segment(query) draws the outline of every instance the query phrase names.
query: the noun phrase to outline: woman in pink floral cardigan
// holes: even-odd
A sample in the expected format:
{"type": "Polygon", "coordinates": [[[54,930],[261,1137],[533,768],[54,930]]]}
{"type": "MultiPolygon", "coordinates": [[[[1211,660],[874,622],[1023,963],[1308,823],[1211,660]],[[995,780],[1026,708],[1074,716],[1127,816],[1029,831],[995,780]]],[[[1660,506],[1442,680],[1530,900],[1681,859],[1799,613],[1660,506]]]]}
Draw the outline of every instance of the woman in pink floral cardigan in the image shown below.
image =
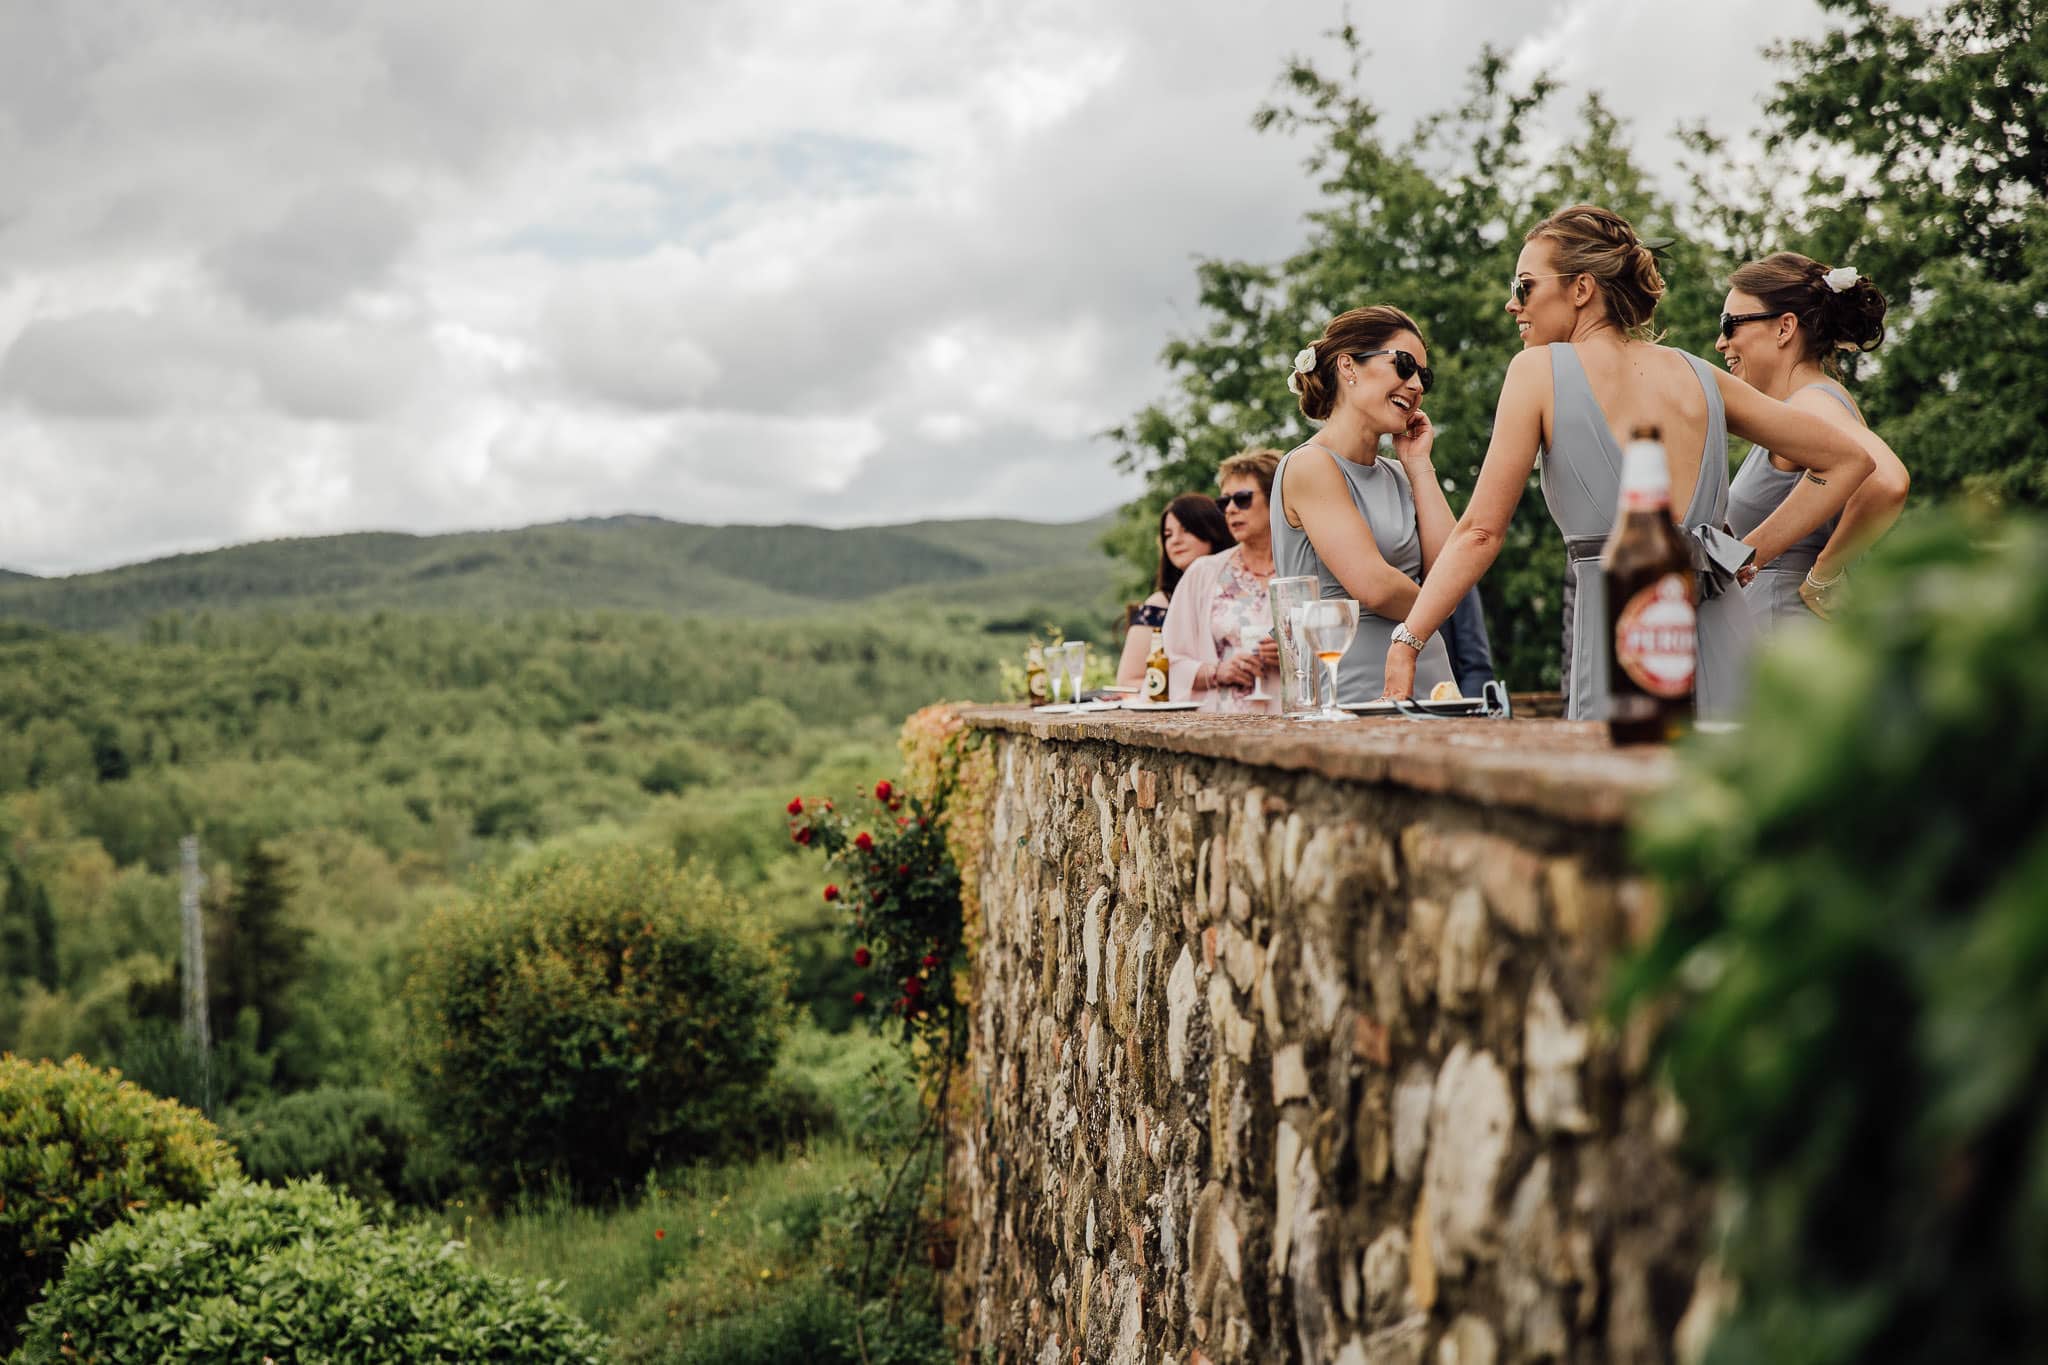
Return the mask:
{"type": "Polygon", "coordinates": [[[1233,455],[1219,466],[1220,505],[1237,545],[1189,564],[1168,610],[1162,638],[1170,660],[1169,695],[1174,700],[1200,700],[1205,711],[1277,712],[1277,645],[1273,639],[1267,585],[1274,572],[1268,502],[1280,452],[1262,448],[1233,455]],[[1247,695],[1264,676],[1268,697],[1254,701],[1247,695]]]}

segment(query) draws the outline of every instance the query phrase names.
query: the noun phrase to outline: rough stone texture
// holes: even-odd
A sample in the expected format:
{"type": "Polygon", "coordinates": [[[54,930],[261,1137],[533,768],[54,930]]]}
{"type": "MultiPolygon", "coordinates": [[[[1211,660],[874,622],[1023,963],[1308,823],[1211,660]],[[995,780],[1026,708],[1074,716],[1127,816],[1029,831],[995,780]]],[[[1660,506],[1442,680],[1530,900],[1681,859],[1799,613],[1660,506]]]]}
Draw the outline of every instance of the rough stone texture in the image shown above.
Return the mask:
{"type": "Polygon", "coordinates": [[[1670,1152],[1676,1111],[1644,1077],[1639,1040],[1599,1019],[1611,955],[1654,923],[1655,897],[1623,864],[1622,813],[1668,777],[1668,757],[1608,750],[1599,731],[1562,722],[1361,723],[1332,733],[1255,718],[1110,716],[1075,721],[987,710],[969,715],[995,743],[1000,784],[989,814],[972,1056],[980,1105],[954,1143],[969,1346],[1000,1362],[1336,1361],[1354,1365],[1471,1365],[1673,1359],[1681,1317],[1709,1312],[1714,1289],[1700,1269],[1709,1193],[1680,1176],[1670,1152]]]}

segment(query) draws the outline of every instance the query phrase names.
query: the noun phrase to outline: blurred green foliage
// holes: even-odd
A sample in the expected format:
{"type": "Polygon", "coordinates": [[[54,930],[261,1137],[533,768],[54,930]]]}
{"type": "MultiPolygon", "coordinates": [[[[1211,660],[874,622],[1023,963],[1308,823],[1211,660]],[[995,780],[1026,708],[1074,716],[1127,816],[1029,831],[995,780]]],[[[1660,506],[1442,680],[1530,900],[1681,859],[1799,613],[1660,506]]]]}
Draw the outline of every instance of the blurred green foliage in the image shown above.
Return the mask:
{"type": "Polygon", "coordinates": [[[379,1087],[323,1086],[291,1094],[260,1099],[229,1113],[222,1121],[222,1135],[236,1150],[249,1177],[274,1185],[316,1176],[367,1204],[428,1205],[454,1191],[459,1180],[453,1159],[409,1095],[379,1087]]]}
{"type": "Polygon", "coordinates": [[[73,1058],[61,1064],[31,1061],[0,1054],[0,1349],[10,1345],[26,1308],[63,1267],[69,1244],[142,1211],[203,1198],[222,1182],[241,1174],[233,1153],[202,1114],[146,1092],[118,1075],[73,1058]]]}
{"type": "Polygon", "coordinates": [[[1837,626],[1787,638],[1767,656],[1743,732],[1694,745],[1677,786],[1642,821],[1640,852],[1664,882],[1668,916],[1627,981],[1627,997],[1670,1007],[1662,1057],[1686,1114],[1691,1147],[1731,1189],[1725,1256],[1743,1289],[1713,1359],[1822,1365],[1876,1359],[1903,1364],[2032,1358],[2048,1335],[2048,639],[2048,526],[2022,520],[1977,525],[1961,515],[1932,518],[1890,541],[1858,585],[1859,603],[1837,626]]]}
{"type": "Polygon", "coordinates": [[[391,1230],[372,1223],[354,1200],[315,1181],[277,1188],[230,1181],[199,1207],[159,1211],[97,1235],[76,1252],[32,1320],[19,1360],[24,1365],[87,1360],[151,1361],[163,1365],[223,1361],[346,1361],[369,1365],[410,1365],[427,1360],[490,1360],[512,1365],[597,1364],[609,1357],[606,1343],[547,1292],[474,1266],[452,1245],[422,1228],[391,1230]]]}

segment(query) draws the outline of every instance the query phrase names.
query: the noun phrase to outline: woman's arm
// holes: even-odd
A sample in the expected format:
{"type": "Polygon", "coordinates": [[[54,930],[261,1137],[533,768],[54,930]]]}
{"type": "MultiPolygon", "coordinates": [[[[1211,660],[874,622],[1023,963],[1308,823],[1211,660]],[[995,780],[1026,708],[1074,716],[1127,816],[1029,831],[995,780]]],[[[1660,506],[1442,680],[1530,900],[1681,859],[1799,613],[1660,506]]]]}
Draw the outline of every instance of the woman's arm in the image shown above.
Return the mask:
{"type": "MultiPolygon", "coordinates": [[[[1543,401],[1552,384],[1548,351],[1540,347],[1519,353],[1509,365],[1497,406],[1492,435],[1473,494],[1402,623],[1423,641],[1438,629],[1496,560],[1513,513],[1525,490],[1542,441],[1543,401]]],[[[1394,642],[1387,653],[1385,694],[1392,697],[1411,696],[1417,651],[1394,642]]]]}
{"type": "Polygon", "coordinates": [[[1432,458],[1434,427],[1426,414],[1416,411],[1411,417],[1406,431],[1393,440],[1393,453],[1409,480],[1416,510],[1423,571],[1425,576],[1433,566],[1456,521],[1434,469],[1432,458]]]}
{"type": "Polygon", "coordinates": [[[1370,528],[1351,498],[1345,475],[1335,466],[1336,455],[1325,458],[1290,459],[1282,473],[1284,505],[1294,511],[1323,565],[1364,608],[1389,619],[1400,619],[1414,599],[1416,584],[1403,573],[1387,563],[1378,550],[1370,528]]]}
{"type": "Polygon", "coordinates": [[[1170,602],[1162,639],[1169,659],[1169,700],[1193,700],[1212,685],[1217,658],[1210,622],[1215,588],[1225,552],[1199,559],[1188,567],[1170,602]]]}
{"type": "Polygon", "coordinates": [[[1792,398],[1796,406],[1810,407],[1825,419],[1847,430],[1874,462],[1872,471],[1844,505],[1841,521],[1816,559],[1811,576],[1823,580],[1833,580],[1895,523],[1903,508],[1911,485],[1909,474],[1890,446],[1837,402],[1811,390],[1803,390],[1792,398]]]}
{"type": "Polygon", "coordinates": [[[1807,470],[1784,501],[1744,541],[1756,550],[1756,567],[1762,567],[1840,512],[1872,470],[1875,462],[1849,430],[1820,415],[1768,397],[1745,382],[1716,369],[1730,431],[1807,470]]]}
{"type": "MultiPolygon", "coordinates": [[[[1133,625],[1128,630],[1117,672],[1117,681],[1122,684],[1142,684],[1146,663],[1150,653],[1151,627],[1133,625]]],[[[1168,606],[1168,600],[1163,593],[1155,591],[1143,606],[1168,606]]]]}

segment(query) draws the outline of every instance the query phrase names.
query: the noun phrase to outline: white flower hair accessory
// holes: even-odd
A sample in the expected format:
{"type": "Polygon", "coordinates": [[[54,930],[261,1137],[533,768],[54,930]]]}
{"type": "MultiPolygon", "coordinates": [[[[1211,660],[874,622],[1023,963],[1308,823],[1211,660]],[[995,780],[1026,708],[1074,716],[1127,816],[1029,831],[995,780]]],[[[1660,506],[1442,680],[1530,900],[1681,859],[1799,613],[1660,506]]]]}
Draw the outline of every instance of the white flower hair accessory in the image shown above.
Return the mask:
{"type": "Polygon", "coordinates": [[[1301,396],[1301,376],[1312,372],[1316,365],[1316,347],[1312,344],[1297,352],[1292,362],[1292,371],[1287,382],[1288,390],[1297,397],[1301,396]]]}
{"type": "Polygon", "coordinates": [[[1851,288],[1860,276],[1856,268],[1848,266],[1839,266],[1828,271],[1822,279],[1832,292],[1839,294],[1851,288]]]}

